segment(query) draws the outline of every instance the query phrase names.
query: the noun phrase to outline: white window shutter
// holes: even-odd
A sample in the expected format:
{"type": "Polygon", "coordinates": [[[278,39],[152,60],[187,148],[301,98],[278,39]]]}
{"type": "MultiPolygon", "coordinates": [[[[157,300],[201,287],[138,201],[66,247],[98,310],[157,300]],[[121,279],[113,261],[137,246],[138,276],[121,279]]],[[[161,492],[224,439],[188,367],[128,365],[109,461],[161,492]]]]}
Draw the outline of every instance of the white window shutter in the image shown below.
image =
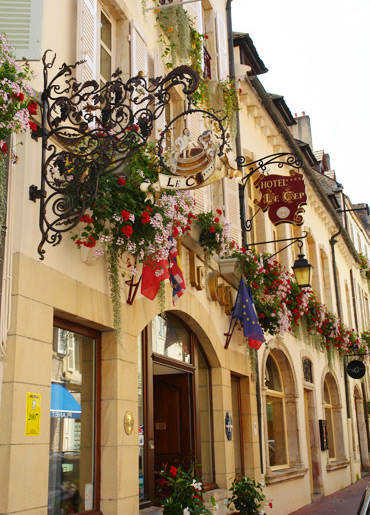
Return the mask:
{"type": "Polygon", "coordinates": [[[227,77],[228,73],[228,59],[227,42],[226,29],[225,22],[217,10],[216,15],[216,22],[217,44],[218,70],[219,80],[223,80],[227,77]]]}
{"type": "Polygon", "coordinates": [[[224,201],[225,211],[225,217],[227,221],[231,223],[230,231],[230,235],[232,239],[234,239],[237,244],[241,246],[241,228],[240,215],[239,192],[239,188],[238,184],[234,179],[226,177],[227,178],[223,178],[224,201]]]}
{"type": "Polygon", "coordinates": [[[195,213],[199,214],[200,213],[212,211],[212,198],[211,185],[209,185],[193,190],[193,196],[196,204],[195,209],[195,213]]]}
{"type": "Polygon", "coordinates": [[[188,13],[195,23],[195,28],[199,33],[203,33],[202,7],[201,2],[201,1],[197,2],[188,4],[184,4],[184,8],[188,13]]]}
{"type": "MultiPolygon", "coordinates": [[[[158,77],[163,77],[165,74],[164,66],[161,57],[160,52],[158,48],[156,48],[154,58],[154,74],[155,78],[158,77]]],[[[164,108],[163,111],[159,117],[155,121],[155,136],[158,140],[160,133],[164,130],[166,123],[165,112],[164,108]]]]}
{"type": "Polygon", "coordinates": [[[98,29],[97,22],[97,0],[79,0],[78,13],[78,18],[77,22],[78,26],[77,43],[77,60],[86,60],[85,63],[77,67],[77,79],[82,82],[97,79],[97,33],[98,29]]]}
{"type": "Polygon", "coordinates": [[[135,22],[131,20],[131,76],[133,77],[137,76],[142,71],[145,77],[148,73],[148,60],[147,41],[144,35],[135,22]]]}
{"type": "Polygon", "coordinates": [[[43,0],[0,0],[0,33],[4,33],[9,42],[15,46],[17,60],[27,59],[30,60],[41,60],[42,42],[43,4],[43,0]]]}

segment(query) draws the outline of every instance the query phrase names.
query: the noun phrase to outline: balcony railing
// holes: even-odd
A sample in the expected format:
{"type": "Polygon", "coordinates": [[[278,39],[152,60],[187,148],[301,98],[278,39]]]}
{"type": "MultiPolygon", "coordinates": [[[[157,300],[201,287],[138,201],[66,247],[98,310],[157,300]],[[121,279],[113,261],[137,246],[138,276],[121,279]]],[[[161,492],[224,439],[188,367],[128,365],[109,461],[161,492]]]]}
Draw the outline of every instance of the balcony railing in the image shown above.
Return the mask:
{"type": "Polygon", "coordinates": [[[203,75],[204,79],[211,79],[211,59],[212,59],[205,46],[203,46],[204,58],[204,66],[203,75]]]}

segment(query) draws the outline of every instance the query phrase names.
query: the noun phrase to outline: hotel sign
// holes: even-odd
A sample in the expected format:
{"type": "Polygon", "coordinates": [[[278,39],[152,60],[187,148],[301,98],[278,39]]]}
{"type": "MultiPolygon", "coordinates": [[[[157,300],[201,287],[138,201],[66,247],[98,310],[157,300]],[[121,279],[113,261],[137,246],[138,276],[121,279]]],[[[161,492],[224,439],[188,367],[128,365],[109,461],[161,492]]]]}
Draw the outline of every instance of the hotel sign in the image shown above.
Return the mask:
{"type": "Polygon", "coordinates": [[[307,197],[303,175],[294,170],[290,170],[290,176],[272,175],[260,175],[257,179],[255,183],[256,188],[261,192],[261,198],[253,201],[264,212],[268,211],[268,215],[271,221],[274,225],[278,225],[282,223],[290,223],[298,226],[303,224],[303,218],[301,214],[304,211],[303,206],[307,204],[307,197]]]}

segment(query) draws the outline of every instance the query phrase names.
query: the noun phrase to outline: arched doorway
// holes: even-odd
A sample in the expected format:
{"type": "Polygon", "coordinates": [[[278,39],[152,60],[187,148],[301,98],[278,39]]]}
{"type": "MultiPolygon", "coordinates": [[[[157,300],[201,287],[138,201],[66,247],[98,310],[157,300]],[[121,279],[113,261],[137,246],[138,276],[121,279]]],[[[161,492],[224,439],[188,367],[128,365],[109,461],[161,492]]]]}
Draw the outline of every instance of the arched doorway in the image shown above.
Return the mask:
{"type": "Polygon", "coordinates": [[[356,420],[358,437],[360,453],[361,463],[361,468],[364,472],[370,470],[369,455],[369,451],[365,417],[364,408],[364,403],[362,395],[360,389],[356,386],[354,390],[354,396],[356,415],[356,420]]]}
{"type": "Polygon", "coordinates": [[[182,320],[169,311],[163,317],[157,315],[145,329],[139,339],[139,441],[140,445],[139,466],[139,479],[140,501],[149,503],[155,496],[155,482],[156,472],[160,471],[164,466],[179,465],[186,469],[196,466],[198,474],[202,476],[205,485],[214,486],[213,432],[211,410],[211,398],[210,394],[211,380],[209,364],[196,336],[182,320]]]}

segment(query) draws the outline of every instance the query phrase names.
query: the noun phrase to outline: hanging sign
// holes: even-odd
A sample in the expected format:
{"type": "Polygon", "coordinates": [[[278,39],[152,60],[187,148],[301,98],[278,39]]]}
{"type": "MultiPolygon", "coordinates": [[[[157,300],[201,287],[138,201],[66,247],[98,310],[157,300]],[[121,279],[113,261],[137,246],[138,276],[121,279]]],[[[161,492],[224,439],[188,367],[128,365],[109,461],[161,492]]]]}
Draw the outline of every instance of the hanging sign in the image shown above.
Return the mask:
{"type": "Polygon", "coordinates": [[[305,190],[305,185],[303,175],[294,170],[290,170],[290,176],[272,175],[260,175],[257,179],[255,183],[256,188],[261,192],[261,198],[253,201],[264,212],[268,211],[269,220],[275,225],[283,223],[290,223],[298,226],[303,224],[303,218],[301,214],[304,210],[302,206],[307,205],[307,196],[305,190]]]}
{"type": "Polygon", "coordinates": [[[366,370],[365,366],[363,362],[359,360],[352,360],[352,361],[348,363],[346,369],[349,376],[354,379],[358,379],[362,378],[365,374],[366,370]]]}
{"type": "Polygon", "coordinates": [[[167,161],[172,174],[167,174],[159,173],[157,182],[153,184],[145,182],[140,185],[140,189],[147,194],[147,199],[153,200],[153,193],[158,193],[163,190],[187,190],[200,188],[222,179],[224,177],[242,177],[241,171],[232,168],[226,156],[219,157],[218,153],[219,149],[219,145],[213,141],[212,130],[206,130],[199,136],[197,140],[192,139],[189,129],[185,128],[182,135],[176,139],[173,152],[168,157],[167,161]]]}
{"type": "Polygon", "coordinates": [[[40,434],[40,423],[41,401],[41,395],[33,393],[27,393],[26,406],[26,428],[25,435],[28,436],[30,435],[37,436],[40,434]]]}

